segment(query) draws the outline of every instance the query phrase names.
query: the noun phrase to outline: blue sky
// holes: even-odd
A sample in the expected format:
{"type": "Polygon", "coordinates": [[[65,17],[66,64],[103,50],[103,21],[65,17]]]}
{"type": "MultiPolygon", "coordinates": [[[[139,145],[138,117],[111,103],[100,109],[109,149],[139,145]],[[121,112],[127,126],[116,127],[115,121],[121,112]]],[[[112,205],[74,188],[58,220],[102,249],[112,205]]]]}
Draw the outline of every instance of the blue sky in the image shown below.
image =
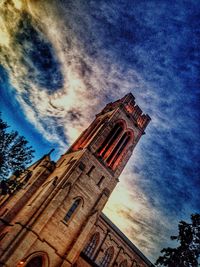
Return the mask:
{"type": "Polygon", "coordinates": [[[178,221],[182,219],[189,220],[190,214],[199,211],[199,186],[199,153],[200,141],[199,84],[200,54],[199,50],[200,34],[199,26],[200,20],[199,1],[158,1],[154,0],[144,1],[113,0],[83,1],[13,1],[3,1],[0,6],[0,105],[3,118],[15,129],[27,138],[36,151],[36,159],[55,147],[54,160],[63,153],[106,103],[122,97],[128,92],[132,92],[143,111],[151,116],[152,120],[121,177],[120,182],[104,211],[153,262],[158,256],[161,248],[170,244],[169,236],[175,234],[178,221]]]}

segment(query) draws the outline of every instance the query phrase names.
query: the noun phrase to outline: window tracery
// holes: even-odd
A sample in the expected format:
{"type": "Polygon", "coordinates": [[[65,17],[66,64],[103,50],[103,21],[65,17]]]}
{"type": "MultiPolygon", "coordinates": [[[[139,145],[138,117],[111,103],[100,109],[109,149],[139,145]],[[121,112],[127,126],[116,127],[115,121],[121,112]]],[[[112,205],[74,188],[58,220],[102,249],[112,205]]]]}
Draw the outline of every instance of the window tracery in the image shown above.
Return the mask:
{"type": "Polygon", "coordinates": [[[99,148],[97,152],[98,154],[110,168],[114,170],[117,166],[119,163],[122,156],[127,149],[129,145],[131,140],[133,140],[133,134],[132,130],[128,129],[127,130],[126,124],[123,120],[119,120],[115,125],[105,139],[99,148]]]}
{"type": "Polygon", "coordinates": [[[114,253],[114,249],[113,247],[109,247],[106,251],[102,259],[101,260],[100,266],[103,267],[108,267],[113,257],[114,253]]]}
{"type": "Polygon", "coordinates": [[[99,243],[100,235],[97,231],[96,233],[94,233],[86,247],[85,247],[83,251],[87,256],[91,258],[94,252],[94,251],[98,244],[99,243]]]}
{"type": "Polygon", "coordinates": [[[123,131],[123,125],[121,123],[117,123],[113,128],[105,139],[101,146],[100,147],[98,151],[98,154],[103,158],[107,157],[106,156],[110,151],[110,149],[114,143],[123,131]]]}

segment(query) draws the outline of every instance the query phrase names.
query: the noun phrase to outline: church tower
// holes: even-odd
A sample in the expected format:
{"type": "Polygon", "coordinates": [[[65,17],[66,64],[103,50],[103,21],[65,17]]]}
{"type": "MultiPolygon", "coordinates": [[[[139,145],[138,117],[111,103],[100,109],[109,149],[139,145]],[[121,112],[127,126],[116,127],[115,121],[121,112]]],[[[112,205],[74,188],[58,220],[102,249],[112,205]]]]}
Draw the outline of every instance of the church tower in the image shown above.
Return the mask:
{"type": "Polygon", "coordinates": [[[121,99],[115,102],[107,104],[105,108],[99,113],[91,124],[74,143],[64,155],[55,163],[50,160],[50,155],[46,155],[27,169],[19,178],[11,177],[11,179],[18,179],[22,187],[11,195],[5,195],[0,198],[1,211],[0,232],[0,266],[15,267],[13,266],[28,267],[52,267],[56,266],[65,267],[72,266],[76,261],[87,241],[90,233],[109,197],[118,182],[119,176],[131,156],[134,148],[143,134],[150,120],[149,116],[142,113],[142,110],[136,105],[134,96],[130,93],[125,96],[121,99]]]}

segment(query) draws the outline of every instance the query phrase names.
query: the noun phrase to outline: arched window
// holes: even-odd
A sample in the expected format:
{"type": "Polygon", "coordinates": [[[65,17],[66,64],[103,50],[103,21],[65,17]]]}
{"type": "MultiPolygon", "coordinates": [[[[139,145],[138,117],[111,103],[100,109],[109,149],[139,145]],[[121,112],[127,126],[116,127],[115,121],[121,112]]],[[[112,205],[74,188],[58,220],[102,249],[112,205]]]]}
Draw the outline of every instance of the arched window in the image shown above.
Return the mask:
{"type": "Polygon", "coordinates": [[[98,154],[102,157],[105,158],[105,155],[106,157],[110,149],[114,143],[120,135],[122,133],[123,129],[123,127],[122,123],[117,123],[107,136],[102,144],[99,148],[98,150],[98,154]]]}
{"type": "Polygon", "coordinates": [[[127,146],[127,145],[130,141],[132,136],[131,132],[125,132],[115,147],[110,155],[107,159],[106,161],[109,166],[113,169],[117,166],[118,161],[121,156],[122,156],[123,152],[127,146]]]}
{"type": "Polygon", "coordinates": [[[72,216],[80,204],[81,203],[81,199],[79,198],[77,199],[76,199],[68,211],[64,218],[64,221],[66,222],[70,221],[69,220],[72,216]]]}
{"type": "Polygon", "coordinates": [[[35,256],[37,257],[33,257],[26,265],[26,267],[42,267],[43,265],[43,257],[41,256],[35,256]]]}
{"type": "Polygon", "coordinates": [[[106,251],[102,259],[101,260],[100,266],[103,267],[108,267],[113,257],[114,253],[114,249],[113,247],[109,247],[106,251]]]}
{"type": "Polygon", "coordinates": [[[127,260],[123,260],[120,264],[119,266],[122,267],[127,267],[127,260]]]}
{"type": "Polygon", "coordinates": [[[90,240],[86,247],[85,247],[83,251],[87,256],[91,258],[95,249],[97,246],[99,242],[100,236],[100,235],[98,232],[94,234],[93,235],[90,240]]]}

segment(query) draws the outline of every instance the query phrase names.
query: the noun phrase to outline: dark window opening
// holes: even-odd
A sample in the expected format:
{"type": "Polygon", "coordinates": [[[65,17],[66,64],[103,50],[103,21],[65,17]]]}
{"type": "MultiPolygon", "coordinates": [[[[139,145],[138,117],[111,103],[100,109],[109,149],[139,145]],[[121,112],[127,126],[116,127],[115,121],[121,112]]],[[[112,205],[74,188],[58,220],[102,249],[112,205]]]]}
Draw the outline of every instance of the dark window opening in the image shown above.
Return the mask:
{"type": "Polygon", "coordinates": [[[88,176],[90,176],[92,172],[95,168],[94,164],[89,170],[87,173],[88,176]]]}
{"type": "Polygon", "coordinates": [[[90,258],[91,258],[94,252],[96,247],[97,247],[98,243],[99,243],[100,235],[99,233],[95,233],[92,237],[87,245],[84,249],[83,252],[90,258]]]}
{"type": "Polygon", "coordinates": [[[104,195],[105,194],[108,198],[110,194],[110,190],[107,188],[106,187],[103,191],[104,195]]]}
{"type": "Polygon", "coordinates": [[[109,266],[110,263],[113,257],[114,251],[113,247],[111,247],[107,249],[102,259],[101,260],[100,266],[102,267],[106,267],[109,266]]]}
{"type": "Polygon", "coordinates": [[[28,267],[42,267],[43,263],[43,259],[42,256],[37,256],[33,258],[28,262],[29,263],[25,266],[28,267]]]}
{"type": "Polygon", "coordinates": [[[68,222],[71,217],[75,211],[78,207],[81,201],[81,199],[78,199],[74,201],[74,202],[68,211],[64,218],[64,221],[68,222]]]}
{"type": "Polygon", "coordinates": [[[98,182],[97,185],[99,187],[100,187],[102,183],[105,178],[103,175],[98,182]]]}
{"type": "Polygon", "coordinates": [[[84,170],[86,166],[85,165],[84,163],[80,162],[79,164],[79,168],[82,172],[84,170]]]}
{"type": "Polygon", "coordinates": [[[110,166],[113,167],[114,167],[115,162],[116,164],[117,159],[119,159],[120,155],[122,155],[123,152],[130,140],[130,136],[126,136],[126,137],[121,144],[121,145],[115,156],[113,158],[112,162],[110,166]]]}
{"type": "Polygon", "coordinates": [[[126,138],[126,134],[123,134],[123,135],[115,147],[110,155],[107,159],[106,162],[109,164],[116,153],[120,147],[124,142],[124,141],[126,138]]]}
{"type": "Polygon", "coordinates": [[[110,132],[98,150],[98,154],[102,156],[103,158],[107,152],[111,146],[112,146],[114,142],[118,137],[123,130],[123,128],[120,124],[116,124],[112,130],[110,132]]]}

